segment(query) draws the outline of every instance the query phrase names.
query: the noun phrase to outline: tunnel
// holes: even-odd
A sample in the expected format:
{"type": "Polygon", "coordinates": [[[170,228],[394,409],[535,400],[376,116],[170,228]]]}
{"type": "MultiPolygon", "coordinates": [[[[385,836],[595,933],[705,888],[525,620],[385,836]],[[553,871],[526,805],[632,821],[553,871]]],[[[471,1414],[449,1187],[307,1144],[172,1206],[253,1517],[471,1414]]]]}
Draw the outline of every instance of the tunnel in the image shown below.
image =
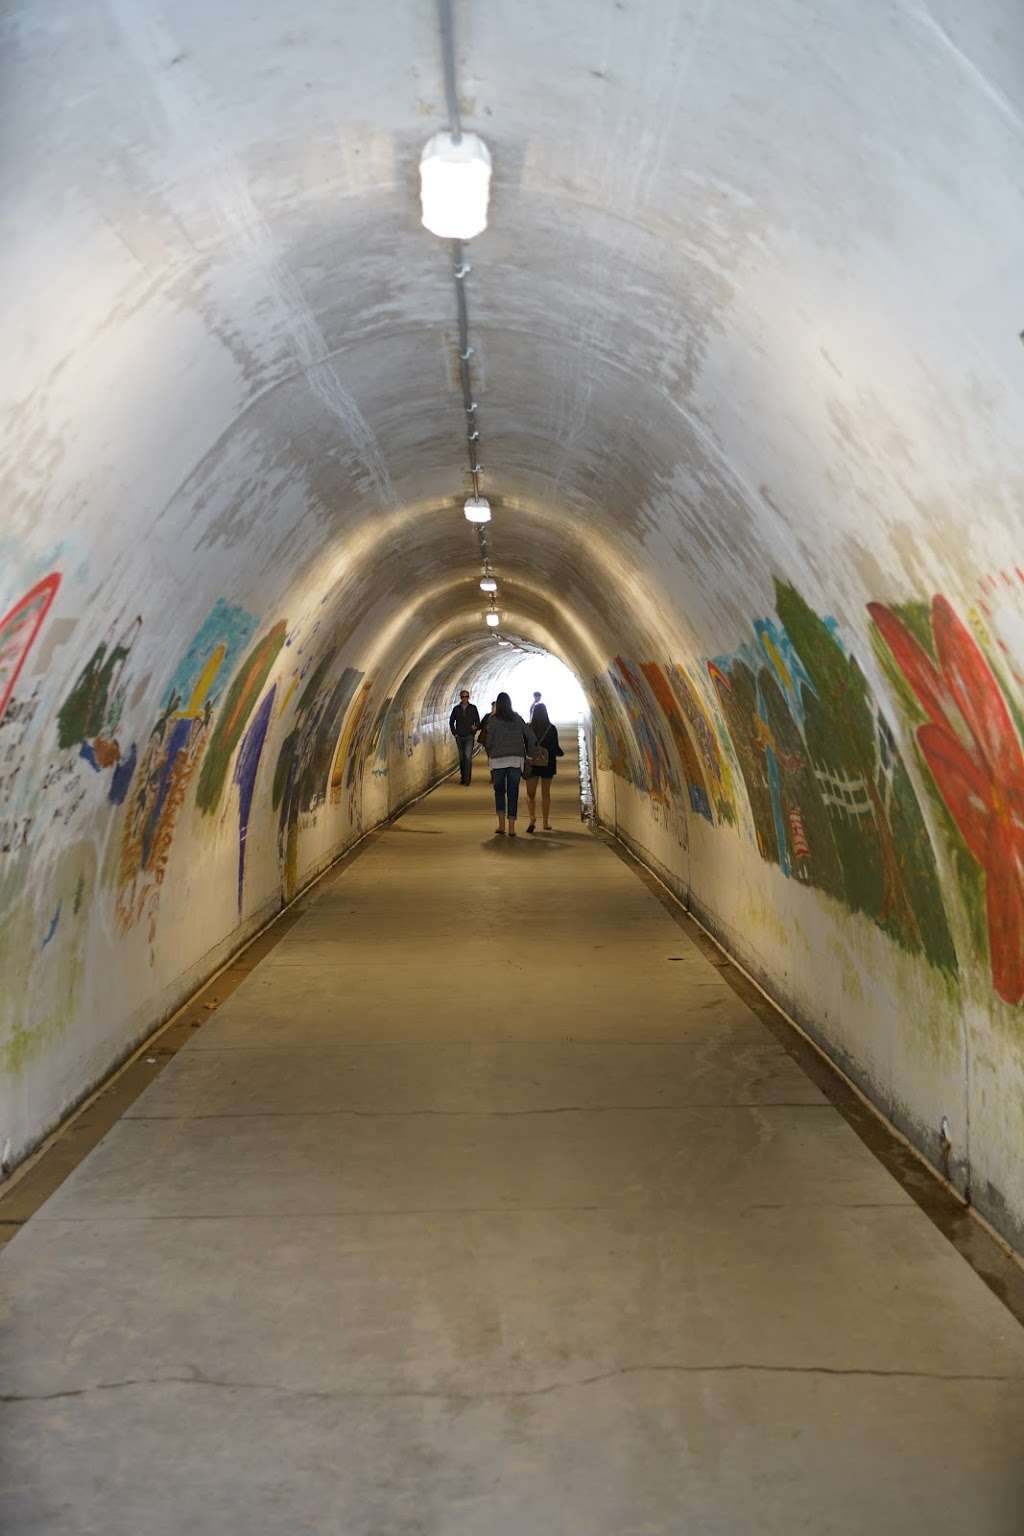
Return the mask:
{"type": "Polygon", "coordinates": [[[423,1534],[1021,1531],[1024,1276],[1024,560],[1022,524],[1024,10],[1007,0],[339,0],[11,0],[2,25],[4,400],[0,589],[0,1133],[0,1524],[6,1532],[423,1534]],[[484,751],[463,794],[449,716],[464,687],[483,715],[504,687],[525,720],[533,689],[551,698],[560,746],[551,828],[496,839],[484,751]],[[428,212],[429,178],[456,170],[478,201],[476,224],[428,212]]]}

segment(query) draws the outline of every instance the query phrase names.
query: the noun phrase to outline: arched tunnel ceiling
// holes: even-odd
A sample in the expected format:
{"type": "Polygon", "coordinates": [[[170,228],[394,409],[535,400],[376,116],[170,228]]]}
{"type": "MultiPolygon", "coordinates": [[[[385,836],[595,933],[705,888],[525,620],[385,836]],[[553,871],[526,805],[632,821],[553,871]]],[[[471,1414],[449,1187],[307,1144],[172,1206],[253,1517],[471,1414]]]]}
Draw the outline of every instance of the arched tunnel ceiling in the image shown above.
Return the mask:
{"type": "MultiPolygon", "coordinates": [[[[951,543],[997,565],[1010,559],[1022,420],[1015,327],[999,310],[1009,277],[1007,217],[1019,231],[1019,118],[986,66],[1015,11],[990,3],[967,20],[915,7],[664,3],[500,5],[459,10],[459,75],[465,124],[487,136],[496,163],[490,229],[474,243],[468,289],[498,570],[606,621],[606,654],[642,625],[672,625],[676,645],[712,651],[770,599],[772,574],[795,576],[857,626],[862,595],[947,584],[951,543]]],[[[262,613],[328,594],[341,613],[416,600],[421,584],[451,583],[451,612],[478,623],[473,537],[455,510],[468,486],[454,360],[454,304],[446,249],[418,226],[417,152],[443,117],[438,38],[431,5],[278,8],[115,1],[109,5],[28,7],[12,12],[5,98],[13,133],[6,171],[6,292],[18,294],[4,364],[16,413],[8,444],[8,510],[15,533],[41,558],[55,514],[88,553],[81,594],[117,609],[142,578],[205,601],[231,588],[262,613]]]]}
{"type": "MultiPolygon", "coordinates": [[[[1023,406],[1020,292],[1024,13],[1016,0],[600,0],[454,0],[462,125],[486,138],[494,163],[489,229],[468,247],[467,299],[492,557],[506,633],[561,655],[592,692],[617,826],[772,981],[926,1149],[946,1113],[960,1126],[987,1081],[1024,1085],[1017,1012],[1024,999],[1024,855],[1000,782],[1024,786],[1024,587],[1019,548],[1023,406]],[[971,1030],[997,1012],[1001,1043],[959,1080],[971,1030]],[[824,983],[791,998],[811,954],[846,946],[824,983]],[[932,1021],[924,1067],[899,1031],[915,1017],[932,1021]],[[808,699],[848,755],[814,746],[808,699]],[[862,740],[872,740],[886,797],[856,764],[862,740]],[[739,704],[751,665],[772,673],[739,704]]],[[[491,677],[477,536],[459,510],[469,488],[451,249],[420,227],[417,167],[422,144],[447,121],[433,0],[280,5],[276,0],[13,0],[3,24],[3,522],[0,619],[0,963],[20,969],[11,997],[57,999],[0,1017],[0,1053],[15,1074],[0,1132],[22,1150],[79,1090],[345,843],[440,771],[447,697],[462,678],[491,677]],[[116,964],[129,1001],[104,1036],[94,977],[116,964]],[[57,926],[97,891],[89,927],[57,926]],[[266,732],[267,756],[245,853],[253,785],[266,732]],[[392,708],[399,747],[375,745],[392,708]],[[37,1065],[59,1035],[60,1066],[37,1065]],[[263,860],[245,896],[244,860],[263,860]],[[160,843],[165,818],[187,829],[160,843]]],[[[971,1165],[1002,1228],[1024,1234],[1024,1206],[1005,1195],[1023,1128],[1007,1088],[993,1086],[1000,1118],[971,1165]]]]}

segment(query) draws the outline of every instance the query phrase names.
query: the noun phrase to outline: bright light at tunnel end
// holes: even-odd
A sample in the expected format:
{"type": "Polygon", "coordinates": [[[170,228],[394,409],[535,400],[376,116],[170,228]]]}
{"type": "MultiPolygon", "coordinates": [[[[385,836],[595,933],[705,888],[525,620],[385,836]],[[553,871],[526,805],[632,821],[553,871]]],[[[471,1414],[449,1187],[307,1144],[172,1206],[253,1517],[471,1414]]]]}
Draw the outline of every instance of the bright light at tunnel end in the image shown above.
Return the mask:
{"type": "Polygon", "coordinates": [[[471,240],[486,229],[491,173],[491,159],[486,144],[475,134],[463,133],[457,143],[449,132],[439,132],[428,141],[423,150],[420,163],[422,222],[426,229],[441,239],[471,240]]]}
{"type": "Polygon", "coordinates": [[[520,648],[506,640],[498,640],[497,645],[520,653],[502,658],[488,677],[486,687],[488,699],[494,697],[498,691],[507,691],[511,696],[514,708],[525,718],[529,716],[534,691],[540,692],[552,719],[560,723],[570,723],[587,717],[590,713],[586,697],[578,678],[561,659],[549,652],[523,654],[520,648]]]}

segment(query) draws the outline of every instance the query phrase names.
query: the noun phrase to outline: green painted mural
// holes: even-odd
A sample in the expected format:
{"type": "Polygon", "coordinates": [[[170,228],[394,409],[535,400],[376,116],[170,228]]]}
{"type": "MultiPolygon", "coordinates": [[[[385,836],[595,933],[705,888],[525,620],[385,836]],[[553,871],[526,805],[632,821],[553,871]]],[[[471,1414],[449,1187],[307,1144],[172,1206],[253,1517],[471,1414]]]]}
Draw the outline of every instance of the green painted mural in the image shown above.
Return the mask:
{"type": "Polygon", "coordinates": [[[287,631],[287,624],[282,620],[273,626],[248,653],[230,687],[215,726],[198,781],[196,803],[202,812],[209,814],[216,810],[228,773],[232,757],[285,639],[287,631]]]}
{"type": "Polygon", "coordinates": [[[131,792],[126,801],[117,876],[118,885],[117,912],[123,930],[129,928],[147,912],[152,927],[180,812],[201,761],[200,791],[209,760],[207,749],[230,740],[224,761],[229,761],[251,706],[247,707],[235,733],[225,727],[225,715],[234,723],[240,712],[238,704],[232,713],[231,698],[238,699],[238,678],[229,690],[226,705],[213,726],[214,716],[228,679],[247,640],[257,625],[254,615],[219,598],[191,640],[163,692],[163,702],[140,757],[131,792]]]}
{"type": "Polygon", "coordinates": [[[767,618],[754,624],[754,641],[709,664],[748,793],[760,855],[788,876],[825,891],[852,911],[865,914],[909,952],[923,952],[932,964],[951,974],[957,971],[957,959],[942,899],[934,853],[913,787],[892,733],[855,658],[843,647],[834,621],[817,616],[792,585],[776,581],[777,622],[767,618]]]}
{"type": "Polygon", "coordinates": [[[751,641],[707,663],[707,675],[719,703],[714,720],[682,666],[648,661],[635,666],[617,658],[604,679],[594,679],[600,764],[660,801],[679,794],[679,777],[661,727],[667,726],[691,810],[713,825],[739,823],[731,764],[735,762],[746,793],[758,853],[788,877],[820,890],[876,923],[909,953],[923,953],[932,965],[952,976],[959,966],[941,893],[934,852],[914,789],[894,737],[855,658],[844,648],[834,621],[817,615],[791,584],[776,581],[776,617],[756,620],[751,641]]]}

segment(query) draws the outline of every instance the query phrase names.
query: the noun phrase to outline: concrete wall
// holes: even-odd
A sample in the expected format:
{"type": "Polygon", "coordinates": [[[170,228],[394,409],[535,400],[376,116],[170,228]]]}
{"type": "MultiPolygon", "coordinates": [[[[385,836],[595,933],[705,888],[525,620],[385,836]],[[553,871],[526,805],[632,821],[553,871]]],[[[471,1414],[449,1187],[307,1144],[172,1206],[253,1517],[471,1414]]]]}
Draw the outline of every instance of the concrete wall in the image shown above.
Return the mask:
{"type": "MultiPolygon", "coordinates": [[[[1018,286],[1024,17],[1016,0],[895,5],[889,0],[656,0],[598,8],[577,0],[455,5],[463,121],[490,141],[495,169],[490,228],[472,246],[467,296],[494,560],[506,633],[560,654],[586,684],[594,704],[599,808],[933,1158],[946,1120],[952,1173],[1016,1242],[1024,1230],[1024,580],[1020,549],[1024,391],[1018,286]]],[[[440,723],[460,680],[494,676],[494,641],[481,633],[478,544],[459,513],[468,483],[450,252],[419,227],[415,168],[422,143],[445,120],[435,13],[423,0],[332,8],[270,1],[48,0],[10,11],[3,50],[3,299],[0,616],[0,1064],[0,1139],[14,1159],[141,1034],[318,866],[448,761],[440,723]]]]}
{"type": "Polygon", "coordinates": [[[451,767],[454,753],[413,685],[390,694],[366,659],[320,628],[317,612],[266,622],[238,603],[216,598],[187,640],[173,641],[192,622],[184,614],[157,649],[146,645],[146,617],[114,620],[78,672],[46,653],[46,618],[32,637],[50,589],[27,593],[26,618],[6,621],[22,648],[23,666],[0,725],[6,805],[0,924],[0,1133],[7,1163],[15,1162],[129,1049],[346,847],[451,767]]]}
{"type": "Polygon", "coordinates": [[[864,640],[864,671],[834,626],[817,617],[791,589],[780,589],[779,611],[736,653],[703,658],[700,666],[616,661],[598,688],[598,815],[629,844],[912,1139],[1007,1232],[1018,1233],[1019,1165],[1017,1111],[1021,1086],[1018,1022],[1022,994],[1020,935],[1013,925],[1012,825],[991,827],[982,846],[979,831],[1009,777],[994,779],[985,748],[996,736],[1011,748],[1018,731],[981,645],[945,605],[879,616],[864,640]]]}

